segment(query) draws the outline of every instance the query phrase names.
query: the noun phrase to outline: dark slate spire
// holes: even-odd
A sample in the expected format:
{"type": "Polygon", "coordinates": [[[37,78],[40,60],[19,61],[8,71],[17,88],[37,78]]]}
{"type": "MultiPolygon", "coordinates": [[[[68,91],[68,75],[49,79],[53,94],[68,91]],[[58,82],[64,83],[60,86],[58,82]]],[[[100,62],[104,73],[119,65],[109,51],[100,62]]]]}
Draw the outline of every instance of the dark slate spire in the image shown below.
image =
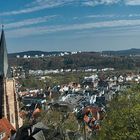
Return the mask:
{"type": "Polygon", "coordinates": [[[4,85],[5,81],[4,83],[7,74],[8,66],[8,64],[7,52],[6,45],[5,37],[3,27],[2,25],[2,29],[0,41],[0,120],[3,116],[4,118],[4,90],[5,92],[4,87],[5,87],[4,85]]]}
{"type": "Polygon", "coordinates": [[[3,27],[4,27],[2,24],[2,29],[0,41],[0,76],[5,77],[7,76],[8,65],[8,61],[7,52],[6,43],[4,31],[3,27]]]}

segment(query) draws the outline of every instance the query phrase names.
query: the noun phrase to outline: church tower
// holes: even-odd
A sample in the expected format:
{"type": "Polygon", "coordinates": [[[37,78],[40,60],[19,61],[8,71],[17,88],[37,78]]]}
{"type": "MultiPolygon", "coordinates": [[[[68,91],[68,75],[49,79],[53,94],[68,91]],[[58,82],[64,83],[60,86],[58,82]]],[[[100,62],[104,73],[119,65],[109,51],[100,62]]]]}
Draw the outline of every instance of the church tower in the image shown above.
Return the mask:
{"type": "Polygon", "coordinates": [[[3,26],[2,29],[0,41],[0,119],[5,118],[7,118],[12,125],[16,128],[18,128],[22,125],[22,121],[19,117],[19,105],[17,100],[17,96],[15,83],[16,83],[14,78],[9,78],[7,77],[8,65],[8,58],[6,44],[5,36],[3,26]]]}
{"type": "Polygon", "coordinates": [[[5,110],[4,107],[4,102],[5,98],[4,100],[5,90],[5,84],[7,75],[8,65],[8,60],[7,53],[6,44],[4,31],[2,26],[2,31],[0,41],[0,120],[3,116],[4,117],[6,112],[3,110],[5,110]]]}

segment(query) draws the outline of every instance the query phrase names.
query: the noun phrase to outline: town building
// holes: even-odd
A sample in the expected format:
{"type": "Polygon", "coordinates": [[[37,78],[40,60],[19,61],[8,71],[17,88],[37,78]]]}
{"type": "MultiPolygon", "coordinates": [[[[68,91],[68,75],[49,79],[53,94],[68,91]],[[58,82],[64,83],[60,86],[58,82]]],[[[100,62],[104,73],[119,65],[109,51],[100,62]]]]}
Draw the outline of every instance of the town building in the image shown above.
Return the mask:
{"type": "Polygon", "coordinates": [[[19,105],[17,100],[17,96],[15,88],[15,80],[14,78],[10,78],[7,76],[8,70],[8,58],[7,53],[6,42],[5,37],[4,30],[2,29],[0,41],[0,120],[4,118],[6,118],[14,128],[18,128],[22,125],[22,121],[19,117],[19,105]]]}

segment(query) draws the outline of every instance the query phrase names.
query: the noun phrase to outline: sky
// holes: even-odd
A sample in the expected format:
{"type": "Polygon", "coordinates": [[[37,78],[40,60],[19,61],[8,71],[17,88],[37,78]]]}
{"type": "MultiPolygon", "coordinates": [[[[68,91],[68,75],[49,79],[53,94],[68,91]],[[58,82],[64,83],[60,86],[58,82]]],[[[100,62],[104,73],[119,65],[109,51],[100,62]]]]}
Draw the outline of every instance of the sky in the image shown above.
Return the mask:
{"type": "Polygon", "coordinates": [[[121,50],[133,48],[140,48],[140,0],[0,0],[0,25],[4,24],[4,28],[7,42],[7,46],[8,52],[19,52],[32,50],[49,51],[92,51],[115,50],[121,50]]]}

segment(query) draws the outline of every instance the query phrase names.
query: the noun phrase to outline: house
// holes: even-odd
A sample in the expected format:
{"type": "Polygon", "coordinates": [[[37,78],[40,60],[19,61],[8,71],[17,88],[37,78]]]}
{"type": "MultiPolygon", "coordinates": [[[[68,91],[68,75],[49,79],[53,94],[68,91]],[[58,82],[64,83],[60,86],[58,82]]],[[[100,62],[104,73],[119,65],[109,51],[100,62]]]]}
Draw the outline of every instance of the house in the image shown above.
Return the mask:
{"type": "Polygon", "coordinates": [[[11,134],[11,130],[16,130],[14,128],[6,118],[2,118],[1,120],[0,118],[0,140],[8,140],[9,137],[10,139],[11,134]]]}
{"type": "Polygon", "coordinates": [[[38,124],[30,125],[25,125],[23,126],[18,129],[16,135],[15,140],[51,140],[49,139],[56,140],[62,140],[63,138],[62,139],[62,134],[60,133],[58,129],[50,128],[49,128],[41,122],[36,123],[38,124]]]}
{"type": "Polygon", "coordinates": [[[3,128],[1,126],[0,128],[0,140],[4,139],[6,135],[6,133],[5,133],[3,128]]]}

